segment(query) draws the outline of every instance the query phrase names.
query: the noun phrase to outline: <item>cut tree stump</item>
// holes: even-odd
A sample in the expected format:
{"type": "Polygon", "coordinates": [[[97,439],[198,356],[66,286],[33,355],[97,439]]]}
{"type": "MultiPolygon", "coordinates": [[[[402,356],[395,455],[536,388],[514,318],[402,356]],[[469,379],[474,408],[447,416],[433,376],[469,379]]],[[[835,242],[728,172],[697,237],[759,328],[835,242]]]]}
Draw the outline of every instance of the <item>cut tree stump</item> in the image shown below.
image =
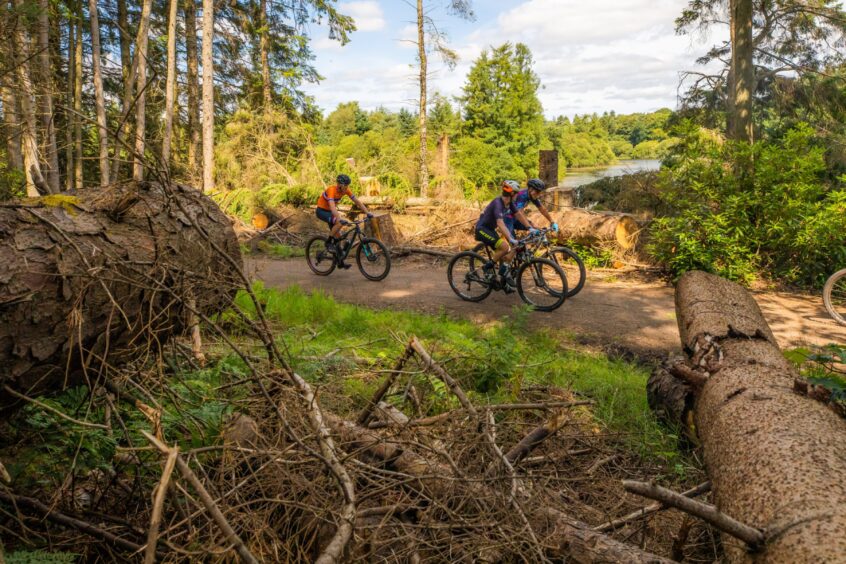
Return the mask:
{"type": "MultiPolygon", "coordinates": [[[[240,251],[230,221],[211,200],[193,188],[174,185],[167,190],[152,182],[86,189],[77,196],[51,196],[0,205],[0,383],[30,397],[97,378],[104,358],[113,363],[131,358],[152,344],[187,329],[188,317],[182,303],[193,295],[199,313],[209,315],[227,305],[236,283],[235,270],[241,267],[240,251]]],[[[0,392],[0,410],[18,402],[12,395],[0,392]]]]}
{"type": "Polygon", "coordinates": [[[694,387],[694,416],[698,435],[702,442],[707,472],[712,482],[714,503],[721,512],[765,532],[765,541],[758,554],[750,555],[742,542],[724,536],[725,553],[730,561],[781,563],[842,562],[846,553],[846,422],[823,404],[793,392],[793,383],[798,374],[782,353],[753,296],[740,286],[705,272],[690,272],[682,277],[676,287],[676,311],[683,347],[690,360],[690,368],[705,379],[702,387],[694,387]]]}
{"type": "Polygon", "coordinates": [[[553,216],[559,226],[559,241],[573,241],[586,245],[612,245],[623,250],[631,249],[636,243],[640,227],[632,216],[625,214],[613,212],[593,212],[578,208],[567,208],[553,216]]]}

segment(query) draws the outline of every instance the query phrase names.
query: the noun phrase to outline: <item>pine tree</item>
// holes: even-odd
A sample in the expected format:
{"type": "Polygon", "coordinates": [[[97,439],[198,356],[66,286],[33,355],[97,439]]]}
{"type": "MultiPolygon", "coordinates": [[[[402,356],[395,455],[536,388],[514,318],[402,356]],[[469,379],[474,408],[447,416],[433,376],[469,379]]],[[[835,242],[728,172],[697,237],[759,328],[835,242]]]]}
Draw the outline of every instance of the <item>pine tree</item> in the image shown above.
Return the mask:
{"type": "Polygon", "coordinates": [[[537,152],[542,138],[543,126],[542,106],[537,96],[541,81],[532,69],[532,56],[528,47],[520,43],[514,45],[508,43],[482,53],[472,67],[463,90],[464,120],[464,133],[497,147],[506,149],[512,156],[527,176],[533,176],[537,168],[537,152]]]}

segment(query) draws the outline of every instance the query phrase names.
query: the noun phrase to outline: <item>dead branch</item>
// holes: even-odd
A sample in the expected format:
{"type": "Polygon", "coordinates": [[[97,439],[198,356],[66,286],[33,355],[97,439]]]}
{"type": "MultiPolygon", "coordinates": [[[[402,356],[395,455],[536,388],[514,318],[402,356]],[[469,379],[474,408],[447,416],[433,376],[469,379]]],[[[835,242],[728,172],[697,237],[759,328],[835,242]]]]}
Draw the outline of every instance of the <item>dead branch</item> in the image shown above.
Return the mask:
{"type": "MultiPolygon", "coordinates": [[[[44,518],[64,526],[72,528],[90,536],[101,540],[114,547],[135,553],[141,552],[144,547],[85,521],[67,515],[47,505],[36,499],[11,493],[5,490],[0,490],[0,499],[17,508],[25,507],[36,512],[44,518]]],[[[158,556],[163,557],[163,552],[158,556]]]]}
{"type": "MultiPolygon", "coordinates": [[[[621,527],[642,518],[667,508],[667,506],[660,502],[644,507],[622,517],[595,527],[594,530],[601,532],[611,531],[621,527]]],[[[693,498],[711,491],[711,482],[707,481],[681,493],[682,496],[693,498]]]]}
{"type": "Polygon", "coordinates": [[[382,384],[362,411],[356,420],[358,425],[365,425],[370,417],[372,412],[375,407],[382,399],[391,387],[398,376],[408,358],[413,354],[413,350],[411,346],[411,342],[409,342],[392,370],[384,380],[382,384]]]}
{"type": "Polygon", "coordinates": [[[530,454],[534,449],[560,429],[567,419],[565,411],[562,409],[557,411],[541,425],[537,427],[525,436],[505,454],[506,459],[512,464],[516,465],[524,458],[530,454]]]}
{"type": "Polygon", "coordinates": [[[178,445],[169,449],[160,481],[155,491],[153,507],[150,525],[148,533],[144,560],[145,564],[151,564],[155,561],[156,549],[164,502],[173,470],[175,466],[178,454],[178,445]]]}
{"type": "Polygon", "coordinates": [[[667,506],[675,508],[700,518],[722,531],[731,535],[743,541],[753,550],[758,548],[765,542],[765,534],[760,530],[742,523],[719,511],[715,506],[697,501],[657,485],[650,483],[627,480],[623,480],[623,486],[628,491],[647,498],[656,500],[667,506]]]}
{"type": "MultiPolygon", "coordinates": [[[[199,496],[200,500],[215,522],[224,534],[227,542],[233,544],[242,561],[249,564],[258,564],[259,561],[255,558],[229,523],[202,483],[190,468],[177,453],[175,457],[175,463],[181,474],[191,485],[199,496]]],[[[167,446],[152,435],[142,430],[144,437],[163,454],[169,455],[171,451],[167,446]]]]}

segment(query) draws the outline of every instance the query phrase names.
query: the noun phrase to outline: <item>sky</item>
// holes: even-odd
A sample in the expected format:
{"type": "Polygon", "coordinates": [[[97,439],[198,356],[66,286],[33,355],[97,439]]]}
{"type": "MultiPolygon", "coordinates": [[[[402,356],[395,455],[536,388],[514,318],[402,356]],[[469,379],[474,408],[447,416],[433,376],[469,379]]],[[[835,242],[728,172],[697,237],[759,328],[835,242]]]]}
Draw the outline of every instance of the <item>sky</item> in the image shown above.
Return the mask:
{"type": "MultiPolygon", "coordinates": [[[[469,22],[447,12],[447,0],[424,0],[427,12],[461,58],[454,70],[450,70],[434,55],[430,56],[429,95],[438,92],[451,99],[459,95],[473,61],[485,50],[507,42],[522,42],[530,48],[542,86],[538,94],[547,118],[613,110],[618,113],[649,112],[663,107],[676,108],[681,72],[697,69],[695,60],[726,32],[717,29],[712,35],[677,36],[673,24],[687,4],[687,0],[472,0],[476,18],[469,22]]],[[[305,90],[327,114],[341,102],[358,101],[363,109],[372,110],[382,106],[396,112],[403,107],[416,112],[418,95],[416,60],[416,2],[412,0],[350,0],[338,2],[339,12],[354,17],[357,27],[346,46],[329,39],[326,27],[314,24],[310,30],[317,71],[325,78],[321,83],[306,85],[305,90]]]]}

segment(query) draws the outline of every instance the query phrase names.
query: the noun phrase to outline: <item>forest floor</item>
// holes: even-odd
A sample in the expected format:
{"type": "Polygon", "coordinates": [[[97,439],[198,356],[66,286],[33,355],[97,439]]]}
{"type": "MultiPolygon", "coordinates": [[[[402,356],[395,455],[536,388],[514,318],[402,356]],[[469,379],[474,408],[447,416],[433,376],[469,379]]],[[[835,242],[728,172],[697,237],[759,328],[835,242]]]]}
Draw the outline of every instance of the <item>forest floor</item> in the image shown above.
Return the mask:
{"type": "MultiPolygon", "coordinates": [[[[553,313],[532,312],[529,321],[539,326],[564,330],[578,343],[628,351],[636,355],[657,358],[680,348],[675,312],[673,287],[665,281],[618,274],[589,272],[585,289],[553,313]]],[[[281,288],[297,285],[306,290],[321,290],[343,302],[375,308],[405,309],[429,313],[444,313],[482,323],[493,322],[507,315],[523,303],[516,294],[494,293],[481,304],[461,301],[452,291],[446,280],[446,261],[415,258],[395,260],[391,273],[384,281],[376,283],[365,280],[355,267],[323,277],[313,275],[303,258],[283,260],[256,257],[248,261],[249,274],[271,286],[281,288]]],[[[754,291],[754,295],[782,348],[790,348],[846,341],[846,329],[837,325],[827,316],[820,297],[782,292],[754,291]]]]}

